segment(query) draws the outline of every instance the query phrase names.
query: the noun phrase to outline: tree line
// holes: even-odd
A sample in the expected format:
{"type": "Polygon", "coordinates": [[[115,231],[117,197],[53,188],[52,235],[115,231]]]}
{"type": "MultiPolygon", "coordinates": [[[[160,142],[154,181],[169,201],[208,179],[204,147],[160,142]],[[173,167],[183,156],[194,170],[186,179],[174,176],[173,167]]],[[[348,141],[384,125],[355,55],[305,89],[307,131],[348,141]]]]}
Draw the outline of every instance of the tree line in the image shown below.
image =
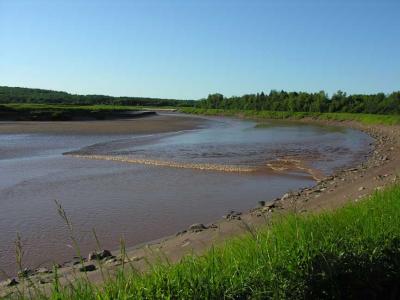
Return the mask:
{"type": "Polygon", "coordinates": [[[380,114],[400,114],[400,91],[389,94],[380,93],[367,95],[363,94],[358,94],[348,95],[340,90],[329,97],[323,90],[316,93],[298,92],[290,92],[273,90],[267,93],[246,94],[242,96],[238,96],[226,97],[220,93],[210,94],[207,98],[198,100],[184,100],[141,97],[117,97],[101,95],[77,95],[64,92],[40,89],[25,88],[0,86],[0,103],[34,103],[57,104],[92,105],[101,104],[120,105],[143,106],[154,106],[193,107],[213,109],[250,110],[263,111],[316,112],[338,112],[357,113],[380,114]]]}
{"type": "Polygon", "coordinates": [[[0,104],[11,103],[28,103],[51,104],[62,104],[85,105],[97,105],[102,104],[119,105],[142,106],[172,106],[176,107],[183,106],[192,106],[195,101],[188,100],[166,99],[160,98],[138,97],[117,97],[102,95],[80,95],[57,91],[50,90],[26,88],[14,87],[0,86],[0,104]]]}
{"type": "Polygon", "coordinates": [[[241,96],[225,97],[220,93],[210,94],[207,98],[197,102],[195,106],[200,108],[215,109],[254,110],[302,112],[320,112],[322,113],[329,112],[364,113],[373,114],[400,114],[400,91],[389,94],[380,93],[368,95],[359,94],[349,95],[341,91],[336,92],[330,98],[323,90],[317,93],[297,92],[290,92],[273,90],[268,94],[263,92],[255,94],[248,94],[241,96]]]}

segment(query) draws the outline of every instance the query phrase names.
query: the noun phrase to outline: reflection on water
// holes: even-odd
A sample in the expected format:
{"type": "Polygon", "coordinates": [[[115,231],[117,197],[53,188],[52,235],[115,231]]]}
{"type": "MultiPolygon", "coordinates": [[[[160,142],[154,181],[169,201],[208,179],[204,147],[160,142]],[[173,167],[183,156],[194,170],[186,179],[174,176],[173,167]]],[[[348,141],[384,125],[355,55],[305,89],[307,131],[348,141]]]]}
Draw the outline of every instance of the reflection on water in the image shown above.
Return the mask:
{"type": "Polygon", "coordinates": [[[316,169],[325,174],[331,173],[334,169],[361,159],[368,149],[369,137],[359,131],[304,125],[295,126],[279,122],[271,122],[268,126],[257,129],[254,122],[214,118],[211,127],[199,130],[168,134],[140,136],[120,135],[25,135],[0,135],[0,268],[12,273],[15,268],[13,242],[17,231],[21,233],[26,251],[25,259],[32,266],[51,261],[63,262],[74,254],[69,244],[65,227],[57,215],[54,200],[60,201],[70,215],[84,253],[94,248],[95,244],[91,231],[95,227],[104,248],[117,248],[120,236],[124,236],[128,245],[133,245],[171,234],[197,222],[207,223],[219,218],[230,210],[246,210],[256,205],[257,201],[272,199],[289,190],[313,184],[313,180],[300,169],[293,168],[291,176],[285,176],[276,172],[268,172],[268,165],[277,164],[278,159],[298,160],[308,167],[316,169]],[[176,165],[230,167],[239,170],[260,170],[260,172],[220,172],[212,169],[180,168],[176,165]],[[70,154],[108,158],[113,161],[76,158],[70,154]],[[145,161],[161,162],[162,166],[144,164],[145,161]],[[130,160],[137,163],[128,163],[123,160],[130,160]]]}

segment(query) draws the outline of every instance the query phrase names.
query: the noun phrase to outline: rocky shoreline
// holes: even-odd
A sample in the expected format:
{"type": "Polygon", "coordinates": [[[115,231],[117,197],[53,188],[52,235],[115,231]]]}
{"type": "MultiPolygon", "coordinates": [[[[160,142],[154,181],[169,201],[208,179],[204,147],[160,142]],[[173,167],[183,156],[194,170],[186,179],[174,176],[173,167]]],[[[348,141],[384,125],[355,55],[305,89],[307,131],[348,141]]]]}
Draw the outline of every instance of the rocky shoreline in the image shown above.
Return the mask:
{"type": "Polygon", "coordinates": [[[6,295],[20,286],[41,286],[45,289],[50,287],[56,273],[62,284],[67,284],[75,279],[85,277],[94,282],[104,282],[104,270],[111,276],[126,264],[132,265],[136,270],[145,271],[148,267],[148,262],[158,261],[161,256],[167,258],[169,262],[177,262],[184,256],[191,253],[198,254],[204,253],[210,246],[220,244],[233,236],[239,235],[264,225],[273,214],[289,212],[304,213],[337,208],[351,201],[358,201],[377,190],[383,189],[384,186],[398,182],[400,169],[400,130],[399,126],[365,125],[355,122],[347,122],[325,121],[305,119],[300,122],[310,122],[328,125],[351,127],[365,132],[374,138],[373,149],[365,160],[359,166],[353,166],[340,170],[329,176],[320,180],[312,187],[286,193],[281,197],[271,201],[260,201],[259,206],[245,213],[232,211],[227,214],[223,219],[211,224],[195,224],[173,236],[127,250],[122,249],[119,254],[104,250],[90,253],[87,258],[74,257],[74,259],[61,265],[55,265],[53,269],[41,268],[35,270],[27,269],[21,270],[17,277],[8,279],[0,284],[0,296],[6,295]]]}

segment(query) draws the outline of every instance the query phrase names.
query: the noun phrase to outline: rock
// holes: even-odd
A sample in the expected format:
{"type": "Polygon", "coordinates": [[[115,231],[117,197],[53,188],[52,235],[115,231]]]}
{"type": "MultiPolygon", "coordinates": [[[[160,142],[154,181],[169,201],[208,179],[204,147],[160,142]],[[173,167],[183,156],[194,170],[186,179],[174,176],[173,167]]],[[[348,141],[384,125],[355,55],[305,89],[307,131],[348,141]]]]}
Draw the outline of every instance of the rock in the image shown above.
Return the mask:
{"type": "Polygon", "coordinates": [[[94,251],[94,252],[89,253],[88,258],[89,261],[98,260],[99,260],[113,256],[109,250],[103,250],[99,252],[94,251]]]}
{"type": "Polygon", "coordinates": [[[243,214],[240,212],[231,211],[231,212],[224,217],[228,220],[241,220],[241,217],[239,217],[243,214]]]}
{"type": "Polygon", "coordinates": [[[92,264],[90,264],[79,268],[79,271],[84,272],[90,272],[96,270],[96,266],[92,264]]]}
{"type": "Polygon", "coordinates": [[[103,259],[106,261],[112,260],[116,258],[116,256],[112,255],[103,259]]]}
{"type": "Polygon", "coordinates": [[[266,208],[271,209],[276,207],[276,202],[271,202],[273,203],[269,203],[265,205],[266,208]]]}
{"type": "Polygon", "coordinates": [[[204,230],[208,228],[203,224],[201,223],[196,223],[189,226],[189,230],[193,232],[199,232],[204,230]]]}
{"type": "Polygon", "coordinates": [[[104,263],[109,264],[113,264],[119,262],[119,260],[115,258],[113,258],[108,260],[104,263]]]}
{"type": "Polygon", "coordinates": [[[35,272],[37,274],[45,274],[52,273],[52,271],[47,268],[43,267],[36,269],[35,272]]]}
{"type": "Polygon", "coordinates": [[[281,198],[281,200],[285,200],[285,199],[289,198],[290,194],[288,193],[284,194],[281,198]]]}
{"type": "Polygon", "coordinates": [[[359,187],[358,191],[362,191],[365,190],[365,187],[361,186],[362,187],[359,187]]]}
{"type": "Polygon", "coordinates": [[[133,257],[128,257],[123,261],[127,263],[140,261],[141,260],[145,258],[142,256],[131,256],[133,257]]]}
{"type": "Polygon", "coordinates": [[[143,256],[134,256],[130,259],[133,261],[138,261],[144,258],[143,256]]]}
{"type": "Polygon", "coordinates": [[[259,207],[261,207],[265,206],[265,203],[267,202],[263,201],[259,201],[258,203],[259,207]]]}
{"type": "Polygon", "coordinates": [[[187,230],[183,230],[178,232],[177,231],[176,236],[179,236],[184,234],[188,231],[187,230]]]}
{"type": "Polygon", "coordinates": [[[9,287],[10,287],[14,286],[20,283],[15,279],[17,278],[12,278],[7,280],[1,285],[3,285],[9,287]]]}
{"type": "Polygon", "coordinates": [[[38,282],[40,283],[38,284],[46,284],[51,282],[52,281],[45,280],[41,278],[41,280],[40,278],[38,282]]]}
{"type": "Polygon", "coordinates": [[[30,276],[34,274],[33,270],[29,269],[30,268],[25,268],[25,269],[19,272],[18,273],[18,277],[21,278],[25,278],[30,276]]]}
{"type": "Polygon", "coordinates": [[[273,206],[265,206],[262,210],[262,212],[265,212],[263,213],[268,212],[272,212],[273,210],[273,206]]]}
{"type": "Polygon", "coordinates": [[[190,241],[189,241],[185,242],[185,243],[180,246],[182,247],[186,247],[190,245],[190,241]]]}

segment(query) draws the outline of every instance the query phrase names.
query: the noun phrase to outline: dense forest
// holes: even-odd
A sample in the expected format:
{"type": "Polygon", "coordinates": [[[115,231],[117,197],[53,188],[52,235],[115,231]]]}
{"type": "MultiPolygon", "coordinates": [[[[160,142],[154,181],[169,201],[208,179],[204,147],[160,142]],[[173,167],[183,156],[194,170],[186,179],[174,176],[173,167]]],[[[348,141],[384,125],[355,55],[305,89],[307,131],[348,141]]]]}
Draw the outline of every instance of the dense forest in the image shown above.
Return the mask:
{"type": "Polygon", "coordinates": [[[11,103],[30,103],[53,104],[93,105],[102,104],[120,105],[141,106],[155,106],[159,107],[164,106],[193,106],[194,101],[187,100],[165,99],[141,97],[116,97],[101,95],[81,95],[71,94],[64,92],[40,89],[12,87],[0,86],[0,104],[11,103]]]}
{"type": "Polygon", "coordinates": [[[268,94],[263,92],[255,94],[248,94],[241,96],[226,97],[218,93],[209,95],[206,99],[202,99],[198,101],[190,100],[183,100],[137,97],[116,97],[100,95],[76,95],[63,92],[48,90],[0,86],[0,104],[11,103],[34,103],[57,104],[92,105],[104,104],[119,105],[142,106],[155,106],[160,107],[165,106],[182,107],[193,106],[201,108],[242,110],[271,111],[310,112],[338,112],[357,113],[380,114],[400,114],[400,91],[389,94],[380,93],[367,95],[360,94],[348,95],[340,90],[329,97],[323,90],[317,93],[277,91],[273,90],[268,94]]]}
{"type": "Polygon", "coordinates": [[[273,90],[268,94],[261,93],[253,94],[249,94],[238,97],[225,97],[221,94],[211,94],[206,98],[196,103],[196,107],[211,109],[221,109],[269,111],[311,112],[338,112],[357,113],[380,114],[400,114],[400,92],[396,92],[386,95],[383,93],[368,95],[347,95],[346,93],[339,91],[330,97],[323,91],[316,93],[277,91],[273,90]]]}

